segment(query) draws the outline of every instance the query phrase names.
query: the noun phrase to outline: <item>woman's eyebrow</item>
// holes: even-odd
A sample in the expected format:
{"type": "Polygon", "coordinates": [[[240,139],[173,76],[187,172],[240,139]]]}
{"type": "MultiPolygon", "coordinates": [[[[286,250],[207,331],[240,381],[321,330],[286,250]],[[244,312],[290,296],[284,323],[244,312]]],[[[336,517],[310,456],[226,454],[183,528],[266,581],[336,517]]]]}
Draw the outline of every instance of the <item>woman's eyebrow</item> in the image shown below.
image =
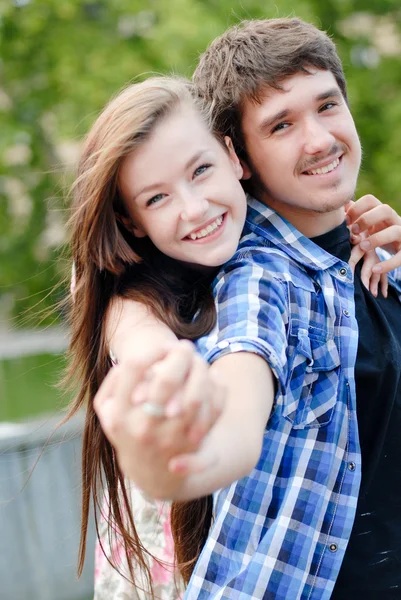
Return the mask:
{"type": "MultiPolygon", "coordinates": [[[[132,196],[135,198],[158,187],[162,187],[162,186],[166,185],[166,182],[155,182],[143,187],[136,193],[132,196]]],[[[207,149],[201,149],[191,156],[189,160],[184,164],[184,170],[186,170],[193,164],[198,161],[201,156],[207,152],[207,149]]]]}

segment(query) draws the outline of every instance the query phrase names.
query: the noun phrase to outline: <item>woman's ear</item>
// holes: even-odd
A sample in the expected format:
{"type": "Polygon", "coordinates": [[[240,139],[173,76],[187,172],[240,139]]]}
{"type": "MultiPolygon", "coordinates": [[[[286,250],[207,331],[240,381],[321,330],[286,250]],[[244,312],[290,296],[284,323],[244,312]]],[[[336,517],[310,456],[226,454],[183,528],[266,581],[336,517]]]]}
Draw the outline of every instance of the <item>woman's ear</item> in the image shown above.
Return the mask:
{"type": "Polygon", "coordinates": [[[116,217],[119,222],[131,233],[135,236],[135,237],[140,238],[146,237],[146,233],[141,227],[134,224],[131,218],[132,217],[122,215],[118,213],[116,213],[116,217]]]}
{"type": "Polygon", "coordinates": [[[247,180],[251,178],[252,176],[252,174],[251,170],[246,162],[242,159],[240,159],[241,164],[243,173],[242,178],[243,180],[247,180]]]}
{"type": "Polygon", "coordinates": [[[232,162],[235,174],[239,180],[243,178],[243,169],[240,160],[237,155],[234,148],[231,138],[228,136],[224,136],[224,142],[227,147],[230,160],[232,162]]]}

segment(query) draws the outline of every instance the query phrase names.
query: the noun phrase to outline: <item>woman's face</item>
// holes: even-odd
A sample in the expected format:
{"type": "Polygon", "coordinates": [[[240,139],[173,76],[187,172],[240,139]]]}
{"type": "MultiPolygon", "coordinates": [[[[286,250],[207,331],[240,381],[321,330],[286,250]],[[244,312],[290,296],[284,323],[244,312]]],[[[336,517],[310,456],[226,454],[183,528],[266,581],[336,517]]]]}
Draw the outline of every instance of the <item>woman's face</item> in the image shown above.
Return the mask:
{"type": "Polygon", "coordinates": [[[119,187],[129,218],[124,220],[125,225],[138,237],[148,236],[156,247],[163,253],[182,262],[208,267],[216,267],[227,261],[236,250],[246,216],[246,202],[245,195],[239,180],[242,176],[242,168],[228,138],[226,151],[209,131],[197,112],[190,107],[180,107],[158,124],[145,142],[124,159],[119,173],[119,187]]]}

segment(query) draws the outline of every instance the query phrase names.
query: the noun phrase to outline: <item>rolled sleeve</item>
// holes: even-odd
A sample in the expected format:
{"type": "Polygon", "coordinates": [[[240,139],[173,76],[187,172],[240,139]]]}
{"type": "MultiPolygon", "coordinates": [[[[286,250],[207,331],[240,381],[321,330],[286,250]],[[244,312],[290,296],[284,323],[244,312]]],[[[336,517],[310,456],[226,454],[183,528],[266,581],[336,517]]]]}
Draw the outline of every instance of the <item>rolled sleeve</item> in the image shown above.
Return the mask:
{"type": "Polygon", "coordinates": [[[288,318],[286,283],[278,278],[277,268],[269,269],[265,256],[259,261],[257,255],[239,259],[226,266],[216,283],[214,288],[217,313],[216,326],[210,334],[198,340],[197,345],[200,352],[211,363],[226,354],[234,352],[251,352],[262,356],[267,362],[281,385],[285,387],[287,376],[287,362],[286,357],[287,339],[286,326],[288,318]]]}

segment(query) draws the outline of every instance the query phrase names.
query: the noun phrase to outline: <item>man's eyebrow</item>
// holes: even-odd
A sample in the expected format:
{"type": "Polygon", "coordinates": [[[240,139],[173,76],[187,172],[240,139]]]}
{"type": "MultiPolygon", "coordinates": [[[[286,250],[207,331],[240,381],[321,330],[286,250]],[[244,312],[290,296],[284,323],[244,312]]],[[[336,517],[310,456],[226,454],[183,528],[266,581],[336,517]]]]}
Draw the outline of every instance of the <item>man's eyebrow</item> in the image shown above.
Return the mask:
{"type": "Polygon", "coordinates": [[[270,127],[278,121],[280,121],[283,119],[287,118],[290,112],[287,108],[271,116],[267,116],[260,124],[258,128],[261,133],[265,132],[266,130],[270,129],[270,127]]]}
{"type": "MultiPolygon", "coordinates": [[[[261,133],[265,132],[267,130],[277,122],[287,118],[290,113],[290,109],[285,109],[275,114],[266,117],[260,124],[258,128],[261,133]]],[[[316,96],[315,101],[320,102],[326,100],[329,98],[342,98],[341,92],[336,86],[327,90],[316,96]]]]}
{"type": "Polygon", "coordinates": [[[341,98],[342,96],[341,92],[340,91],[337,87],[335,87],[323,92],[316,97],[316,100],[319,101],[327,100],[329,98],[341,98]]]}

